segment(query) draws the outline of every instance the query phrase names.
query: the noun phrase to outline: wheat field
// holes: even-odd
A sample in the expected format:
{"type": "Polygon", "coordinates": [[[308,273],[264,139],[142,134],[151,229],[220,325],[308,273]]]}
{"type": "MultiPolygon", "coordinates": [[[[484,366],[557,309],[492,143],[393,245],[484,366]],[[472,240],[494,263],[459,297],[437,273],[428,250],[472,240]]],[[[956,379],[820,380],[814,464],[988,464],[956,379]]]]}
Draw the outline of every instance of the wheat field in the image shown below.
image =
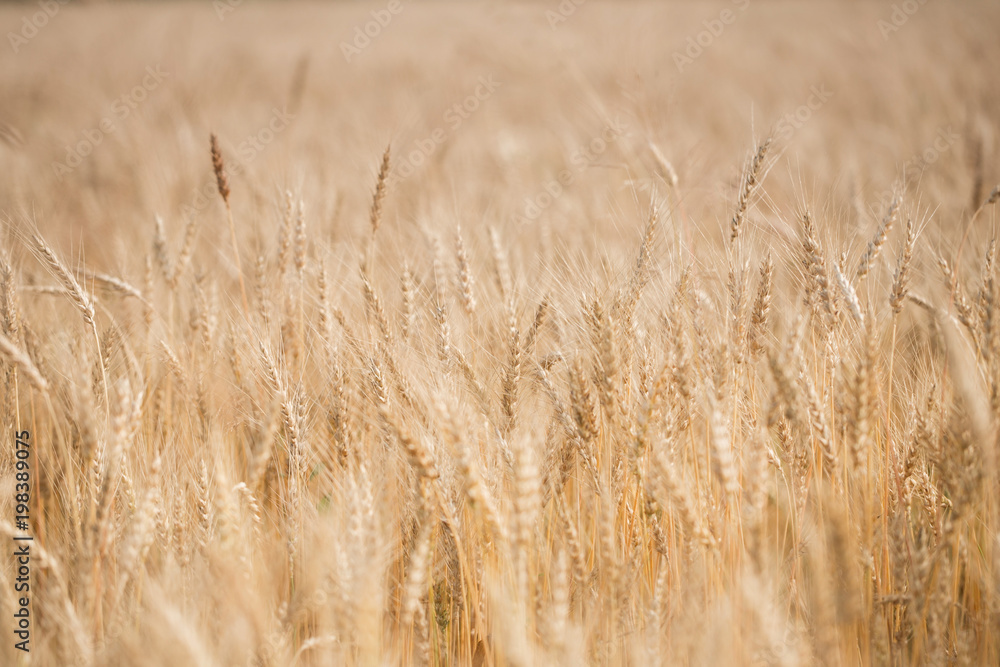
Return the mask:
{"type": "Polygon", "coordinates": [[[0,6],[0,313],[0,541],[0,663],[7,665],[235,666],[402,665],[996,665],[1000,659],[1000,470],[1000,293],[996,273],[1000,132],[1000,6],[987,0],[874,2],[461,2],[287,3],[78,3],[41,0],[0,6]]]}

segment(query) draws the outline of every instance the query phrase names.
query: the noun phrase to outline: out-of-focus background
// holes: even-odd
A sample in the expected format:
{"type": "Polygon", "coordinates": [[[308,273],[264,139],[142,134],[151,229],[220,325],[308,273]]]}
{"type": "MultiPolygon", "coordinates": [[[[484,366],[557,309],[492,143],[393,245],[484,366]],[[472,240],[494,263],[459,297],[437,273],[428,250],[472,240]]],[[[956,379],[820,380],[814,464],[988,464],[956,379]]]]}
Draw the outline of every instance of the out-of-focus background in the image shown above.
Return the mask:
{"type": "MultiPolygon", "coordinates": [[[[1000,11],[994,2],[927,2],[908,15],[898,3],[682,2],[392,3],[215,3],[5,4],[0,10],[6,45],[0,52],[0,204],[6,217],[30,216],[43,230],[88,244],[88,260],[109,266],[129,261],[133,244],[148,236],[154,214],[179,229],[187,215],[218,219],[219,201],[203,202],[196,193],[212,181],[206,137],[216,131],[228,158],[246,170],[233,178],[234,206],[239,223],[257,231],[274,224],[273,207],[286,187],[300,188],[325,234],[341,239],[364,227],[370,180],[388,143],[406,172],[390,210],[416,224],[441,215],[502,223],[549,218],[557,235],[625,217],[636,201],[633,192],[659,177],[652,144],[676,171],[679,195],[693,234],[720,238],[745,153],[771,132],[782,157],[768,176],[768,205],[793,207],[803,197],[822,207],[845,236],[870,227],[897,182],[933,203],[940,220],[955,219],[997,176],[996,118],[1000,117],[1000,89],[990,82],[999,51],[993,28],[1000,11]],[[573,196],[545,199],[545,185],[569,168],[573,196]],[[604,148],[598,139],[608,126],[620,128],[604,148]]],[[[756,224],[783,233],[765,206],[756,224]]]]}

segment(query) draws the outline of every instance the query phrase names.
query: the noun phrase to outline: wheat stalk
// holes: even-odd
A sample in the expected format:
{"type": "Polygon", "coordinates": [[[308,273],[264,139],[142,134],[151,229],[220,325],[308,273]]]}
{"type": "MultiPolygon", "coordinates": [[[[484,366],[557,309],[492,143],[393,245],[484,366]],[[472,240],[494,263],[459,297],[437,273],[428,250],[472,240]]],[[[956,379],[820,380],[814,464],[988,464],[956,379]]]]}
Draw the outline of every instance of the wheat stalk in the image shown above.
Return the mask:
{"type": "Polygon", "coordinates": [[[249,317],[250,310],[246,292],[235,225],[230,202],[230,189],[224,161],[216,134],[210,133],[210,148],[213,170],[216,178],[217,188],[226,208],[234,259],[240,287],[242,303],[245,315],[249,317]]]}

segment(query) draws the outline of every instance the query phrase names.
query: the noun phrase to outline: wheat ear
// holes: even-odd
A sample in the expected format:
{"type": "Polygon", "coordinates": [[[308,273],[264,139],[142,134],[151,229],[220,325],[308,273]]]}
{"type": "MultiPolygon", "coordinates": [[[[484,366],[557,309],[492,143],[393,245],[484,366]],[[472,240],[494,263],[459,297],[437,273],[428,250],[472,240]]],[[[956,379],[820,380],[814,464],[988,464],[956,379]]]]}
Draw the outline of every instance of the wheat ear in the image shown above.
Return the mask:
{"type": "Polygon", "coordinates": [[[230,194],[229,184],[224,162],[216,134],[210,133],[210,146],[213,169],[216,177],[217,187],[225,205],[227,213],[232,245],[240,287],[242,303],[245,315],[249,317],[249,306],[241,264],[234,221],[229,198],[230,194]]]}

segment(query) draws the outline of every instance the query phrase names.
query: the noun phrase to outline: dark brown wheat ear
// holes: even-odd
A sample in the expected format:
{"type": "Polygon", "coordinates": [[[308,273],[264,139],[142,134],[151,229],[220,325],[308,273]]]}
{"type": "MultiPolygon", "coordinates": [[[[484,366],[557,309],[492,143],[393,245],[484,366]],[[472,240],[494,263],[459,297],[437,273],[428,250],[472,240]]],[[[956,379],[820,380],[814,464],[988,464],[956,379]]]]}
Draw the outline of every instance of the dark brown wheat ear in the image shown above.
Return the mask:
{"type": "Polygon", "coordinates": [[[214,133],[210,133],[210,148],[213,168],[219,193],[222,198],[226,208],[236,266],[239,282],[244,313],[249,317],[249,306],[245,286],[232,210],[229,199],[230,195],[229,183],[224,161],[217,137],[214,133]]]}

